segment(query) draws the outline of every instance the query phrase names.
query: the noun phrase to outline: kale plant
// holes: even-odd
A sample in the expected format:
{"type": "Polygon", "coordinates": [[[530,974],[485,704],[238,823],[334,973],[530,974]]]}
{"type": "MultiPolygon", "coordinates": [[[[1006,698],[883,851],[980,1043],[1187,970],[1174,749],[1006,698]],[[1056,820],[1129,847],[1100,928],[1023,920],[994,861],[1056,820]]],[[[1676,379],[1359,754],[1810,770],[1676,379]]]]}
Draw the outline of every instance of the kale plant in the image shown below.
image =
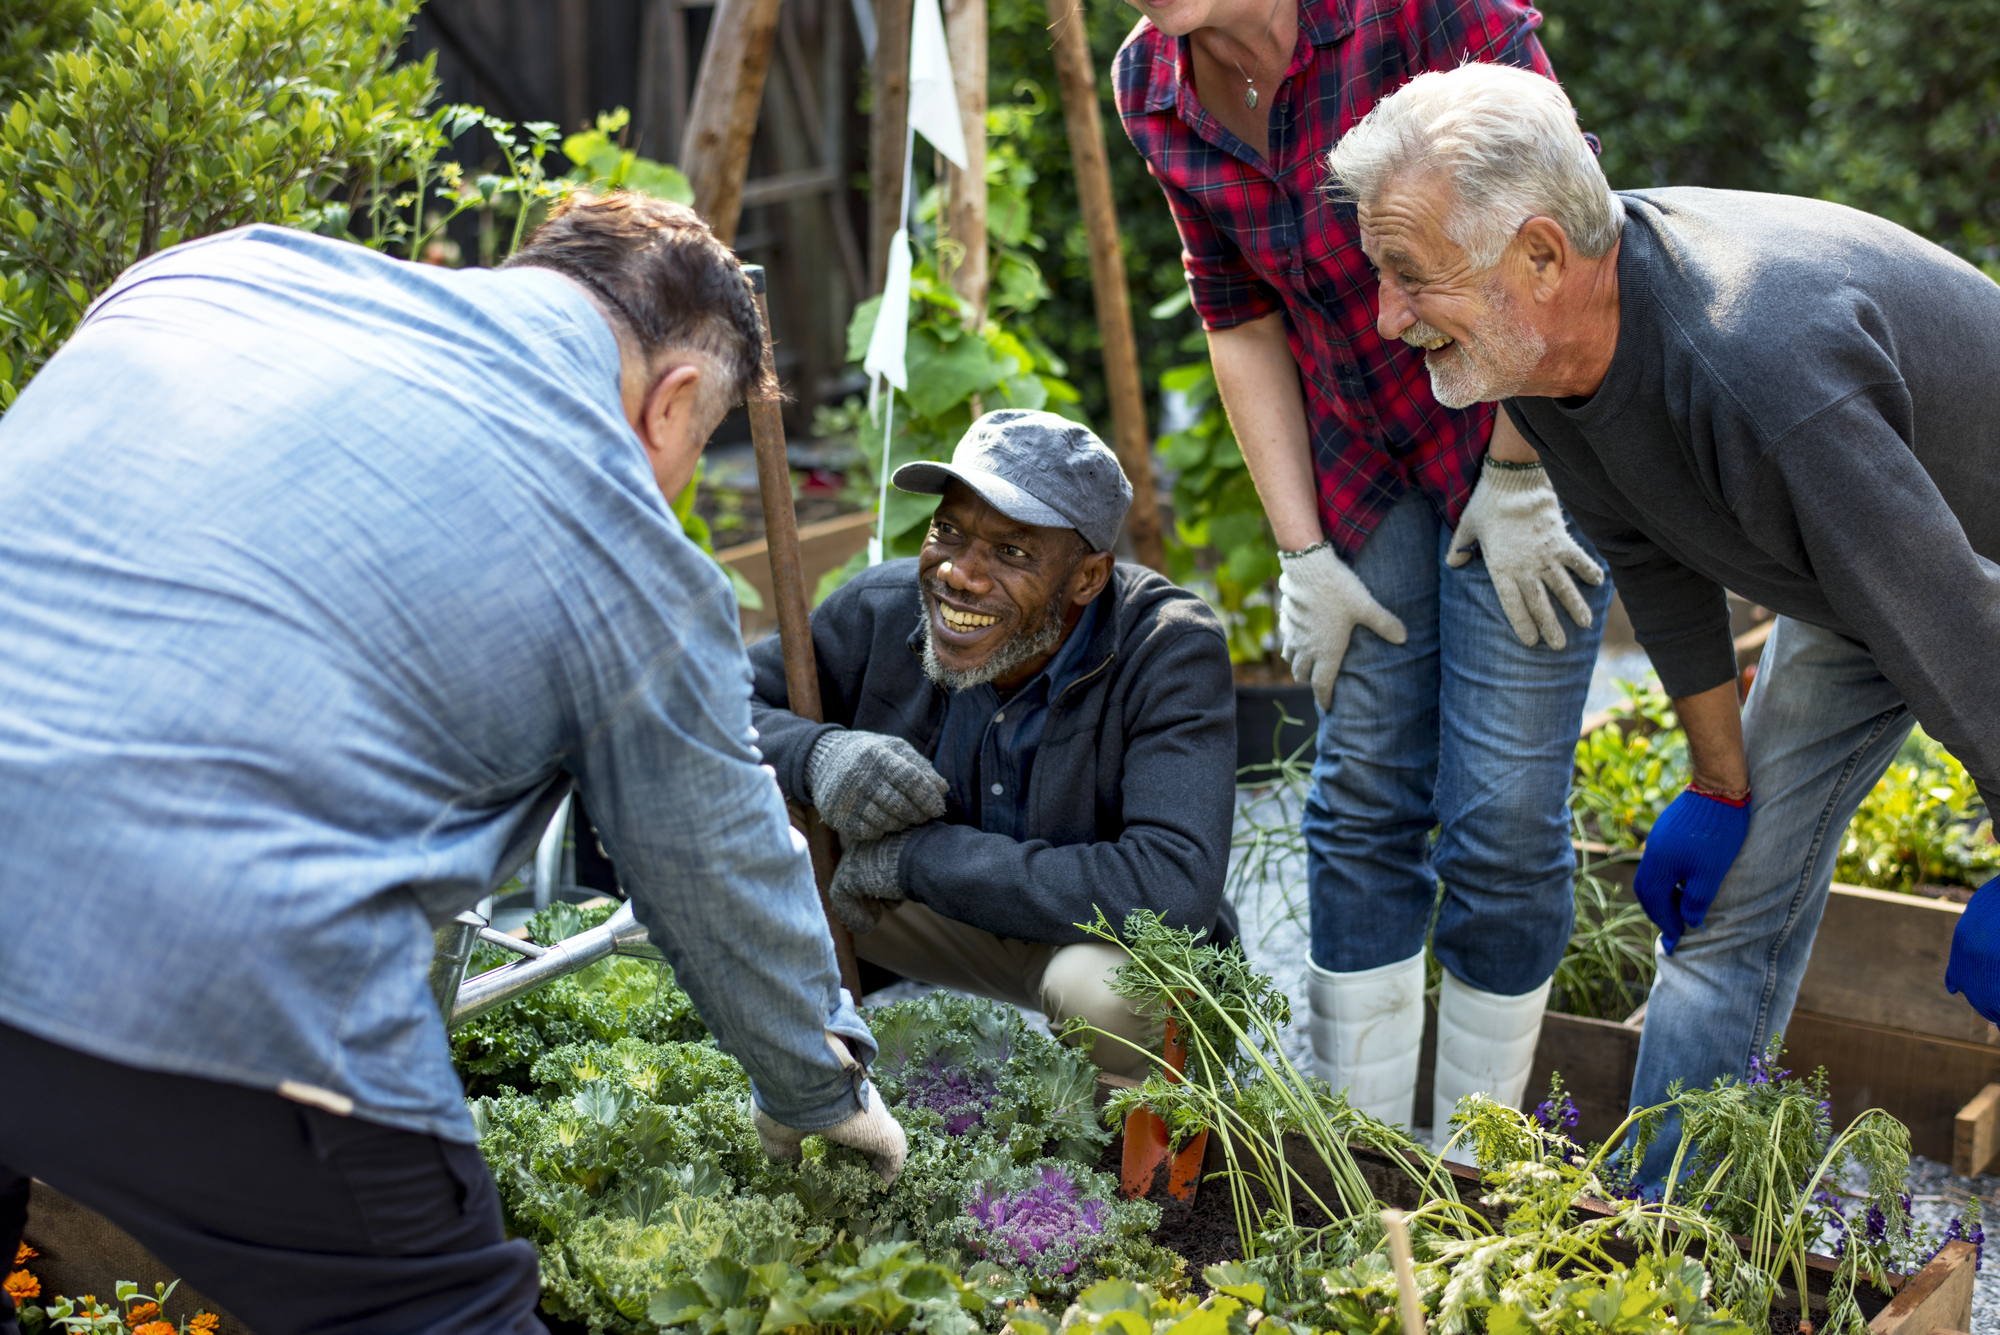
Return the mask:
{"type": "MultiPolygon", "coordinates": [[[[533,1065],[548,1052],[567,1044],[612,1041],[629,1036],[655,1043],[698,1041],[709,1036],[689,997],[675,985],[671,970],[664,965],[634,958],[612,957],[525,994],[461,1026],[451,1034],[454,1061],[470,1097],[531,1089],[533,1065]]],[[[528,920],[532,940],[547,945],[598,926],[615,912],[615,903],[590,908],[557,903],[528,920]]],[[[467,972],[473,975],[508,963],[518,957],[484,943],[474,953],[467,972]]]]}
{"type": "Polygon", "coordinates": [[[880,1053],[870,1072],[907,1127],[935,1127],[951,1138],[986,1135],[1007,1146],[1009,1157],[1019,1162],[1049,1154],[1093,1165],[1111,1138],[1095,1118],[1095,1069],[1082,1055],[1030,1032],[1016,1010],[985,1001],[936,992],[917,1000],[894,1004],[869,1012],[880,1053]]]}

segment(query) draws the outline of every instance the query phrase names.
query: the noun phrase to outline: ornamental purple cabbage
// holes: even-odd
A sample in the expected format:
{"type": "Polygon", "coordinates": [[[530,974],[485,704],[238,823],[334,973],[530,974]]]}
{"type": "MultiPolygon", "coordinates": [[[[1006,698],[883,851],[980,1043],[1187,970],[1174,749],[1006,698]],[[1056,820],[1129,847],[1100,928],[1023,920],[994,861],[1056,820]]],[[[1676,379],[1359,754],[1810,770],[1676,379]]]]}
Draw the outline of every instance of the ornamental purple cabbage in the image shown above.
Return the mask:
{"type": "MultiPolygon", "coordinates": [[[[966,1213],[990,1234],[982,1249],[988,1257],[1032,1266],[1053,1248],[1078,1249],[1103,1233],[1109,1209],[1102,1201],[1083,1198],[1076,1185],[1061,1169],[1043,1168],[1036,1186],[1012,1191],[995,1191],[989,1183],[981,1186],[968,1203],[966,1213]]],[[[1069,1274],[1077,1268],[1078,1260],[1073,1255],[1057,1262],[1058,1273],[1069,1274]]]]}
{"type": "Polygon", "coordinates": [[[934,1057],[912,1073],[906,1083],[905,1106],[939,1113],[944,1119],[946,1133],[960,1137],[981,1123],[997,1092],[997,1082],[991,1077],[953,1065],[943,1058],[934,1057]]]}

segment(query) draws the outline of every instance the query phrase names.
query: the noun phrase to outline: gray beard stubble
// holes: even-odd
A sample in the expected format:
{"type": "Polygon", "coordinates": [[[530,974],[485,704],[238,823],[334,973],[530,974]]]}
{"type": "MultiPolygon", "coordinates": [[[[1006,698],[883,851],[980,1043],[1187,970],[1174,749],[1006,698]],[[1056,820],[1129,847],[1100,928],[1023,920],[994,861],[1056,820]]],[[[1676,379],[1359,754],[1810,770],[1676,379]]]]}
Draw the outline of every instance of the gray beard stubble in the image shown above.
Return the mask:
{"type": "Polygon", "coordinates": [[[959,692],[987,683],[1044,654],[1052,652],[1062,641],[1064,633],[1062,606],[1068,583],[1066,572],[1036,625],[1015,632],[980,667],[964,670],[951,669],[940,660],[936,652],[931,608],[926,601],[920,610],[923,639],[922,667],[928,677],[948,691],[959,692]]]}

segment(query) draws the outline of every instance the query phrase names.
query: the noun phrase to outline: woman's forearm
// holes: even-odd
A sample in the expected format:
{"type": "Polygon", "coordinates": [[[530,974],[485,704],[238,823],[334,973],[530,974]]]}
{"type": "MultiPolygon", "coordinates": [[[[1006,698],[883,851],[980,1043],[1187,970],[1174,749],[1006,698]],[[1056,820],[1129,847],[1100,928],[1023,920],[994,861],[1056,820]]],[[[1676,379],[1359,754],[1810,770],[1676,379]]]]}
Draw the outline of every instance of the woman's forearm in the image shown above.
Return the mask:
{"type": "Polygon", "coordinates": [[[1323,540],[1300,374],[1287,340],[1283,314],[1275,314],[1225,330],[1209,330],[1208,341],[1219,390],[1234,433],[1281,550],[1301,550],[1323,540]]]}
{"type": "Polygon", "coordinates": [[[1737,683],[1733,680],[1693,696],[1674,699],[1673,703],[1689,743],[1692,782],[1703,788],[1716,793],[1739,793],[1749,790],[1750,783],[1742,731],[1740,701],[1737,683]]]}

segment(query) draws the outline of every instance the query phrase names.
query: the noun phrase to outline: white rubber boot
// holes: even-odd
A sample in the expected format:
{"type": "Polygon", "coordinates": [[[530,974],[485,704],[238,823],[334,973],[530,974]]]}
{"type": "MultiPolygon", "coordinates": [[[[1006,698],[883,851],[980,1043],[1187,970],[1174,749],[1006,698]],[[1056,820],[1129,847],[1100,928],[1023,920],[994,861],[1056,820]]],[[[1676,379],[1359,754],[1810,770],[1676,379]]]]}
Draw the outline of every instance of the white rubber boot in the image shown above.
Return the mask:
{"type": "MultiPolygon", "coordinates": [[[[1472,988],[1447,970],[1443,977],[1439,1006],[1433,1108],[1433,1138],[1441,1153],[1451,1135],[1450,1120],[1461,1097],[1480,1092],[1509,1107],[1520,1108],[1532,1065],[1551,982],[1520,996],[1502,996],[1472,988]]],[[[1475,1158],[1463,1143],[1444,1155],[1454,1162],[1472,1164],[1475,1158]]]]}
{"type": "Polygon", "coordinates": [[[1337,973],[1309,964],[1310,1030],[1318,1075],[1337,1091],[1345,1088],[1351,1106],[1398,1128],[1410,1127],[1424,1020],[1425,957],[1421,952],[1409,959],[1367,970],[1337,973]]]}

